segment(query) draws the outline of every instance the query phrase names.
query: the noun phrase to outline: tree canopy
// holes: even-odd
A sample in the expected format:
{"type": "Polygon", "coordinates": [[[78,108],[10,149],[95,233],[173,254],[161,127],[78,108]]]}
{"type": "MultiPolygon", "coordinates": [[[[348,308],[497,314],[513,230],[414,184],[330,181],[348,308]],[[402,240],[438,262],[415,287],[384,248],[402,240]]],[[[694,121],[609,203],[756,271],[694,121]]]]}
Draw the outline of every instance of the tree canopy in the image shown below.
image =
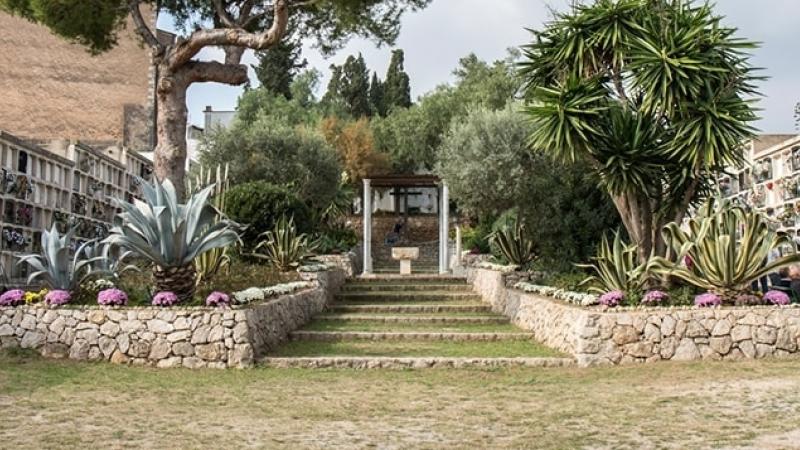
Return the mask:
{"type": "Polygon", "coordinates": [[[605,230],[619,226],[619,220],[610,201],[597,187],[597,181],[584,164],[566,165],[555,161],[543,152],[529,149],[528,142],[532,127],[526,117],[514,109],[519,107],[510,105],[504,109],[493,111],[486,107],[473,108],[465,117],[452,123],[439,151],[436,171],[449,185],[452,197],[465,214],[486,221],[512,210],[524,220],[527,230],[537,244],[539,252],[548,266],[569,270],[571,262],[587,260],[605,230]]]}

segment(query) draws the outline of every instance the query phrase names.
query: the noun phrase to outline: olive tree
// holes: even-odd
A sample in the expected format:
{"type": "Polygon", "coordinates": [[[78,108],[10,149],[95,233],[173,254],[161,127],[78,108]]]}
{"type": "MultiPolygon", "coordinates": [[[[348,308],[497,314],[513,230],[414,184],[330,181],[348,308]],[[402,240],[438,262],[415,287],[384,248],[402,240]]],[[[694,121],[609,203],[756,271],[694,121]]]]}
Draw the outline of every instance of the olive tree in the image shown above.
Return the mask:
{"type": "Polygon", "coordinates": [[[661,231],[666,223],[682,221],[691,204],[702,197],[713,174],[725,166],[743,164],[743,143],[754,135],[752,102],[755,95],[755,77],[746,52],[756,45],[736,36],[737,29],[724,25],[720,16],[714,14],[711,4],[680,0],[601,0],[576,5],[565,13],[559,13],[541,29],[533,31],[534,41],[525,47],[521,72],[527,84],[525,96],[530,102],[527,112],[535,124],[530,144],[567,163],[588,162],[612,198],[630,238],[637,245],[640,262],[648,259],[651,254],[664,255],[666,250],[661,231]]]}
{"type": "Polygon", "coordinates": [[[184,184],[186,150],[185,135],[187,119],[186,94],[191,84],[206,82],[242,85],[248,81],[248,65],[240,63],[245,49],[264,50],[275,47],[290,30],[300,38],[312,38],[323,52],[329,53],[339,48],[353,35],[372,38],[380,43],[392,43],[398,35],[402,12],[426,7],[430,0],[109,0],[99,1],[72,0],[0,0],[0,9],[19,15],[48,27],[56,34],[85,45],[93,52],[101,52],[115,46],[118,31],[125,26],[129,16],[136,32],[150,50],[158,75],[156,86],[158,104],[156,122],[155,174],[160,179],[171,179],[181,195],[184,184]],[[184,33],[173,43],[166,43],[158,39],[145,17],[143,8],[155,8],[174,17],[184,33]],[[221,48],[225,54],[222,60],[201,60],[198,56],[203,49],[221,48]]]}

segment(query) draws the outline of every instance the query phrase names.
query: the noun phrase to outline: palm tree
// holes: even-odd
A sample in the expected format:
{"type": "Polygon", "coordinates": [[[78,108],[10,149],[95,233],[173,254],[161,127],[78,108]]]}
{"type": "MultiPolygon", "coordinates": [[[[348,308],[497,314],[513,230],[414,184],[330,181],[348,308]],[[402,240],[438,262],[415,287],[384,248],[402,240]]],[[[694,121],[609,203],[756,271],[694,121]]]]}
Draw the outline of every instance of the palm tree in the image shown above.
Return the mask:
{"type": "Polygon", "coordinates": [[[757,45],[735,37],[736,29],[724,26],[708,4],[696,5],[688,0],[597,0],[591,5],[576,5],[567,13],[559,14],[540,31],[533,31],[534,41],[523,48],[525,57],[519,68],[526,82],[527,113],[535,123],[530,145],[568,162],[587,160],[610,194],[631,240],[637,246],[640,263],[646,261],[652,254],[663,255],[667,251],[661,231],[665,223],[681,222],[690,206],[706,195],[714,174],[727,166],[743,164],[743,142],[754,136],[752,99],[757,95],[753,84],[756,79],[745,52],[757,45]]]}

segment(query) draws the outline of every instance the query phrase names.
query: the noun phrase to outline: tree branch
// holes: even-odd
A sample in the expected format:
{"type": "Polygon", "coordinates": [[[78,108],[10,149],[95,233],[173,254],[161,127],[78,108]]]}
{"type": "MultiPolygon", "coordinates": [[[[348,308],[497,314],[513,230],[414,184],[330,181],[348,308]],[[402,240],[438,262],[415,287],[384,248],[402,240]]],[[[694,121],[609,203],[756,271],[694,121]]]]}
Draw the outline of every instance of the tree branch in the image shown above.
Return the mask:
{"type": "Polygon", "coordinates": [[[154,34],[147,25],[142,15],[140,7],[140,0],[128,0],[128,8],[136,29],[137,34],[144,40],[147,45],[154,49],[157,55],[163,54],[164,50],[164,46],[160,43],[154,34]]]}
{"type": "Polygon", "coordinates": [[[232,18],[223,3],[223,0],[213,0],[214,7],[217,15],[224,26],[232,28],[235,28],[237,25],[232,18]]]}
{"type": "Polygon", "coordinates": [[[240,85],[246,83],[248,79],[247,65],[237,64],[225,64],[215,61],[190,61],[183,66],[179,73],[182,79],[187,85],[195,82],[214,82],[232,85],[240,85]]]}
{"type": "Polygon", "coordinates": [[[169,66],[171,70],[176,70],[187,63],[206,46],[218,46],[222,47],[233,46],[259,50],[271,47],[279,42],[286,32],[288,21],[288,0],[275,0],[274,7],[274,19],[270,28],[262,33],[250,33],[241,28],[205,29],[198,30],[192,33],[187,40],[179,43],[169,57],[169,66]]]}

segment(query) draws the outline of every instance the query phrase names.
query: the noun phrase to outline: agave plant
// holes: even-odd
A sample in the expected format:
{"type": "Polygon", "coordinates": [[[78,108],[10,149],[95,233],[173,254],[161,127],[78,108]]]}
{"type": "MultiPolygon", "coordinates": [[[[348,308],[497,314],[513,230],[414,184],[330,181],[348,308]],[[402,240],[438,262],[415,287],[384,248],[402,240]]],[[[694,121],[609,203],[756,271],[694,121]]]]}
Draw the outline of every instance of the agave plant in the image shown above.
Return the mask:
{"type": "Polygon", "coordinates": [[[276,223],[273,230],[260,234],[264,238],[255,248],[252,256],[265,260],[280,271],[288,271],[299,266],[302,262],[318,245],[316,241],[312,242],[306,234],[298,234],[292,218],[282,216],[276,223]]]}
{"type": "Polygon", "coordinates": [[[524,227],[520,220],[515,220],[491,234],[490,239],[491,244],[494,245],[508,262],[519,267],[522,267],[535,260],[536,256],[534,252],[534,242],[526,235],[524,227]]]}
{"type": "MultiPolygon", "coordinates": [[[[223,172],[221,165],[217,166],[215,171],[209,170],[205,170],[202,166],[194,182],[188,181],[188,192],[196,192],[207,186],[212,185],[212,173],[214,177],[212,197],[210,201],[212,205],[218,212],[215,222],[220,220],[225,210],[225,194],[229,187],[229,166],[226,164],[223,172]]],[[[228,254],[228,246],[211,249],[201,254],[195,258],[194,262],[197,273],[196,283],[199,284],[211,278],[224,268],[229,268],[231,260],[228,254]]]]}
{"type": "Polygon", "coordinates": [[[104,270],[93,270],[93,264],[97,263],[103,257],[99,256],[94,257],[87,255],[84,250],[89,246],[94,244],[94,240],[81,244],[70,258],[70,243],[74,233],[74,228],[61,236],[54,223],[50,231],[42,231],[41,242],[42,253],[24,255],[19,258],[18,264],[28,264],[34,271],[27,280],[28,284],[39,282],[50,289],[70,291],[75,291],[86,278],[93,275],[105,275],[104,270]]]}
{"type": "Polygon", "coordinates": [[[800,262],[800,253],[787,255],[765,264],[769,253],[774,249],[791,242],[790,238],[771,229],[766,218],[762,213],[735,205],[728,200],[710,199],[688,223],[684,229],[676,223],[668,224],[663,231],[666,242],[671,246],[676,257],[670,260],[662,257],[653,259],[653,269],[658,273],[673,276],[699,288],[715,293],[729,300],[747,291],[752,281],[789,265],[800,262]]]}
{"type": "Polygon", "coordinates": [[[185,204],[178,203],[176,190],[168,179],[160,183],[155,180],[152,185],[142,181],[143,201],[135,199],[133,203],[117,201],[117,205],[123,211],[118,215],[122,223],[114,226],[104,243],[118,245],[153,263],[153,273],[156,291],[169,291],[175,293],[181,301],[189,300],[194,296],[196,273],[194,259],[210,249],[226,247],[237,240],[236,224],[226,219],[218,219],[218,211],[207,201],[214,188],[213,184],[193,194],[185,204]]]}
{"type": "Polygon", "coordinates": [[[128,271],[137,271],[140,269],[134,265],[126,265],[126,260],[130,258],[133,252],[128,250],[127,251],[117,246],[109,244],[104,244],[96,241],[92,241],[83,247],[82,250],[86,259],[93,261],[91,265],[93,274],[108,276],[115,279],[119,279],[122,274],[128,271]]]}
{"type": "Polygon", "coordinates": [[[634,296],[643,291],[652,274],[649,268],[649,263],[639,263],[636,244],[628,244],[624,242],[619,231],[616,231],[611,245],[606,235],[602,237],[596,256],[592,258],[593,264],[580,264],[576,266],[592,270],[595,274],[582,281],[578,286],[587,286],[591,292],[602,294],[614,291],[620,291],[629,296],[634,296]]]}

